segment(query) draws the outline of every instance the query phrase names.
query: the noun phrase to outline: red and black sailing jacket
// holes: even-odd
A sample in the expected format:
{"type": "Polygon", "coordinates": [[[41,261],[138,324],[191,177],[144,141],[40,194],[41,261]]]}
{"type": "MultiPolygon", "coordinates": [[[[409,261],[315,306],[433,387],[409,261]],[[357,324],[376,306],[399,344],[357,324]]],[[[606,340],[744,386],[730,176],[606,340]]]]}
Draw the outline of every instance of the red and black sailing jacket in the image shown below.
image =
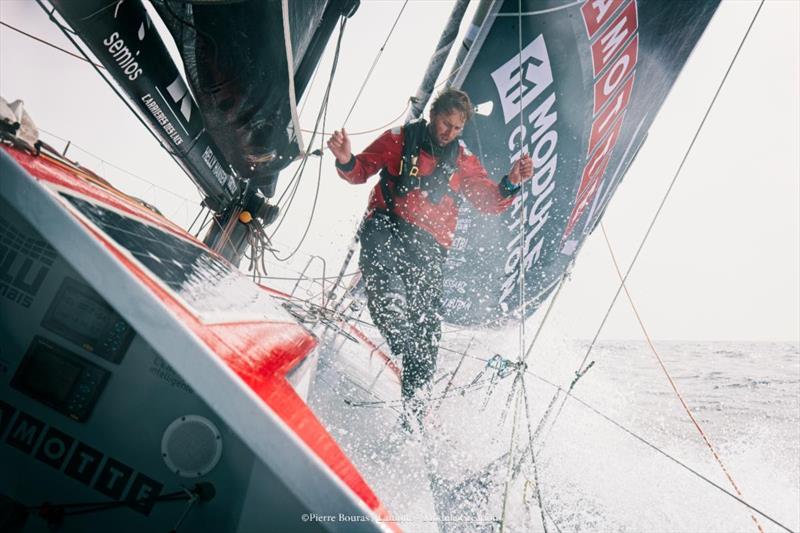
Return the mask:
{"type": "MultiPolygon", "coordinates": [[[[393,194],[396,182],[389,179],[388,188],[392,196],[393,214],[431,234],[441,246],[448,250],[452,243],[457,221],[459,199],[464,198],[480,211],[490,214],[500,214],[512,204],[512,197],[518,189],[510,185],[506,177],[498,184],[487,177],[487,173],[477,157],[459,140],[458,153],[456,160],[456,170],[449,179],[449,194],[444,194],[437,204],[431,201],[426,191],[417,186],[404,195],[393,194]]],[[[395,128],[385,132],[362,152],[343,165],[337,162],[337,171],[342,178],[353,184],[361,184],[384,168],[392,176],[399,177],[405,128],[395,128]]],[[[420,149],[417,164],[420,178],[431,175],[436,167],[437,159],[424,149],[420,149]]],[[[368,206],[368,213],[389,210],[379,182],[371,191],[368,206]]]]}

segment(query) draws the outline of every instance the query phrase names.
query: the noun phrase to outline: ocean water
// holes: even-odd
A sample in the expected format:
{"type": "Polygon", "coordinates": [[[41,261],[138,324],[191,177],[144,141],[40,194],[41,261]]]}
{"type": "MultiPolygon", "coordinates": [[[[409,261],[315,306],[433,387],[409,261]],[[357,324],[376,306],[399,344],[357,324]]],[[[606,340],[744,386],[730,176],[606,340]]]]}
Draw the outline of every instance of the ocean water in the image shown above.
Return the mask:
{"type": "MultiPolygon", "coordinates": [[[[512,360],[514,341],[507,332],[455,332],[445,333],[440,359],[440,380],[434,388],[434,399],[441,395],[460,360],[461,365],[448,392],[425,421],[426,432],[409,436],[398,429],[396,396],[393,387],[354,377],[354,367],[359,365],[348,344],[326,355],[310,402],[404,531],[506,531],[739,532],[786,531],[711,484],[736,493],[672,388],[646,342],[602,342],[595,345],[588,360],[596,362],[575,385],[572,400],[560,395],[540,432],[531,438],[557,388],[569,386],[588,343],[555,342],[532,354],[524,380],[513,385],[514,375],[489,381],[494,372],[485,363],[495,353],[512,360]],[[537,465],[525,453],[532,439],[537,465]]],[[[654,345],[688,406],[746,501],[792,531],[800,531],[800,345],[793,343],[659,342],[654,345]]]]}

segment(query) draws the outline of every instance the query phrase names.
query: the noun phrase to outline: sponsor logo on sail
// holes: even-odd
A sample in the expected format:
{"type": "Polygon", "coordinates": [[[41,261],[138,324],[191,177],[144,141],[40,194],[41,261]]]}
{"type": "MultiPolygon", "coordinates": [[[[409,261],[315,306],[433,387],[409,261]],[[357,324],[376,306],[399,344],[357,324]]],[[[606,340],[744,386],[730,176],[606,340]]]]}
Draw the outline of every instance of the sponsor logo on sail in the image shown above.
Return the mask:
{"type": "Polygon", "coordinates": [[[514,163],[524,153],[530,153],[534,167],[534,176],[515,198],[511,211],[511,239],[505,246],[507,253],[499,303],[504,309],[507,305],[506,300],[510,297],[525,271],[529,269],[540,259],[544,243],[542,230],[549,219],[554,200],[551,196],[555,188],[554,178],[558,159],[557,154],[558,132],[556,128],[558,117],[553,75],[544,35],[539,35],[524,48],[521,55],[517,53],[491,74],[500,98],[506,124],[523,114],[523,118],[511,129],[507,142],[510,163],[514,163]],[[519,227],[523,220],[525,224],[524,243],[520,244],[522,237],[519,227]],[[536,200],[529,201],[531,194],[536,200]]]}

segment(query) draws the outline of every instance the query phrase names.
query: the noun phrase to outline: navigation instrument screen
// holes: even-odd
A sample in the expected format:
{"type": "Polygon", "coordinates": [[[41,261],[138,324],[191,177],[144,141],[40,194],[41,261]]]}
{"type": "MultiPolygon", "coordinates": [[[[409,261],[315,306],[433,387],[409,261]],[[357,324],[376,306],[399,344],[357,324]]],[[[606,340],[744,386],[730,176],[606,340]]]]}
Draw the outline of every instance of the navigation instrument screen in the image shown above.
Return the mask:
{"type": "Polygon", "coordinates": [[[42,326],[79,345],[88,351],[114,363],[120,362],[134,335],[133,329],[90,287],[71,278],[65,278],[43,321],[42,326]]]}
{"type": "Polygon", "coordinates": [[[22,360],[11,382],[12,387],[37,400],[78,421],[85,421],[96,403],[110,375],[108,371],[57,345],[41,337],[35,337],[22,360]]]}

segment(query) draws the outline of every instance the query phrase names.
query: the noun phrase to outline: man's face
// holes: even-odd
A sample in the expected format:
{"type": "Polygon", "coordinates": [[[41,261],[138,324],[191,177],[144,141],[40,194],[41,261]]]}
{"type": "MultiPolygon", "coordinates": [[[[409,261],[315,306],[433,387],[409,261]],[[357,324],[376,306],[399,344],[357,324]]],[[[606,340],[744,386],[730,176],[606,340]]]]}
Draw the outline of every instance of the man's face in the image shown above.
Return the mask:
{"type": "Polygon", "coordinates": [[[431,131],[434,142],[440,146],[445,146],[457,138],[462,131],[465,124],[465,120],[463,114],[457,110],[453,110],[449,112],[435,113],[431,113],[431,131]]]}

